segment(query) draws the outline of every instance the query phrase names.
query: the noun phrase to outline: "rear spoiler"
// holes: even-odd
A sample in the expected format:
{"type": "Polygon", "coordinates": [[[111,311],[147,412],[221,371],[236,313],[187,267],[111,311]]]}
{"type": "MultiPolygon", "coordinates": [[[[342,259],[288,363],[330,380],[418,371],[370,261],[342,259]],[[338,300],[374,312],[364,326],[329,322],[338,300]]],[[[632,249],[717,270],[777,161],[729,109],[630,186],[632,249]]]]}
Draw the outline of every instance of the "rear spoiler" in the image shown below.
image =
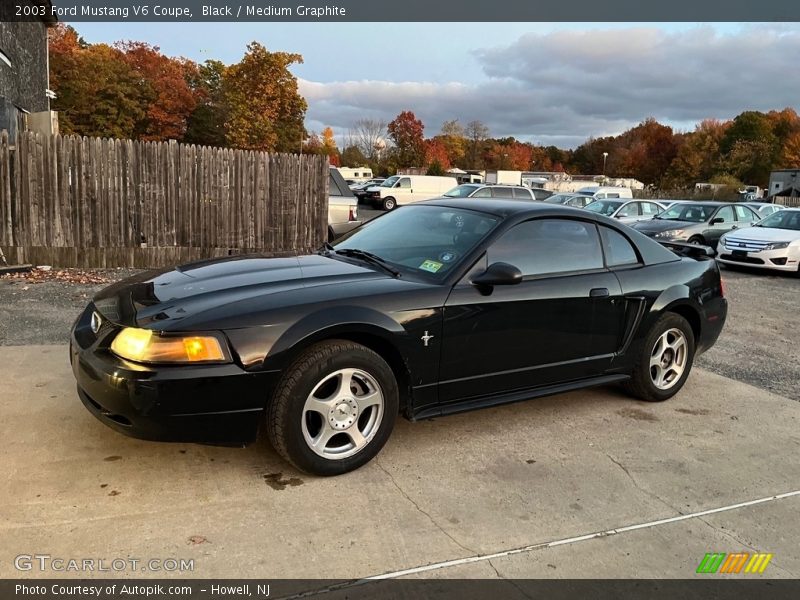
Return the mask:
{"type": "Polygon", "coordinates": [[[710,246],[681,242],[659,241],[661,245],[671,250],[679,255],[695,258],[712,257],[716,256],[715,250],[710,246]]]}

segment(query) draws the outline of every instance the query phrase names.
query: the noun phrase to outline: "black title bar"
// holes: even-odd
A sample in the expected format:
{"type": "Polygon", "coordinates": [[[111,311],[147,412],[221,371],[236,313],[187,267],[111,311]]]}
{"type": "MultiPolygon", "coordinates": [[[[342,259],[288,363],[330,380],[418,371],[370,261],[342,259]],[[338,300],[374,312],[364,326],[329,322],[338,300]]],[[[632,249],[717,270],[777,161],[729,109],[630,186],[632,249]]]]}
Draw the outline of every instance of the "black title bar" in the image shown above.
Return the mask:
{"type": "MultiPolygon", "coordinates": [[[[650,0],[480,0],[404,0],[398,3],[377,0],[186,0],[1,0],[0,21],[58,20],[68,22],[128,21],[137,22],[427,22],[752,22],[800,22],[800,2],[795,0],[672,0],[665,2],[650,0]]],[[[387,36],[394,37],[403,33],[387,28],[387,36]]]]}

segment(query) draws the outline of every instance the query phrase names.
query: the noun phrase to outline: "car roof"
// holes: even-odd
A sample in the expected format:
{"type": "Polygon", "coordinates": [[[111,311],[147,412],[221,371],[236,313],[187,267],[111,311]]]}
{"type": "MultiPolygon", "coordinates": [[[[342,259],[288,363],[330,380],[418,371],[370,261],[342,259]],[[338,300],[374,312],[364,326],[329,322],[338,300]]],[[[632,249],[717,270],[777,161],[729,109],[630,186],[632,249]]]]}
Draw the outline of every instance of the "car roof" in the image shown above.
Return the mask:
{"type": "Polygon", "coordinates": [[[557,204],[550,204],[542,202],[533,203],[528,200],[522,199],[478,198],[458,198],[442,197],[413,204],[429,205],[477,211],[505,218],[509,216],[520,214],[541,215],[578,215],[585,217],[588,213],[584,210],[557,204]]]}
{"type": "Polygon", "coordinates": [[[740,205],[744,203],[730,202],[702,201],[695,201],[689,200],[687,201],[681,201],[681,203],[699,205],[714,208],[712,207],[733,206],[738,204],[740,205]]]}

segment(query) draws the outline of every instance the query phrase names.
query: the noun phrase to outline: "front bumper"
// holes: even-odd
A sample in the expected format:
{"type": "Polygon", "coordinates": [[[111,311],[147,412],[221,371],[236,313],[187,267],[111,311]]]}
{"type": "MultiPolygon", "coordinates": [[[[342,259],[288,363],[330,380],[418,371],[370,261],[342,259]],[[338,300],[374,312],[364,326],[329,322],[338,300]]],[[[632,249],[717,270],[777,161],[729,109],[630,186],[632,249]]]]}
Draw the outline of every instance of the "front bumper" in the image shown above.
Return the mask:
{"type": "Polygon", "coordinates": [[[74,326],[70,343],[70,360],[82,404],[99,420],[116,431],[142,439],[165,441],[241,445],[255,440],[267,401],[271,394],[278,376],[277,372],[249,373],[236,364],[177,366],[152,366],[136,364],[116,357],[107,347],[115,333],[111,327],[101,330],[93,341],[91,332],[84,331],[93,310],[91,305],[74,326]]]}
{"type": "Polygon", "coordinates": [[[717,258],[718,262],[729,265],[736,265],[756,268],[789,272],[797,272],[800,259],[796,252],[791,252],[789,247],[775,250],[743,251],[739,248],[730,248],[721,243],[717,247],[717,258]]]}

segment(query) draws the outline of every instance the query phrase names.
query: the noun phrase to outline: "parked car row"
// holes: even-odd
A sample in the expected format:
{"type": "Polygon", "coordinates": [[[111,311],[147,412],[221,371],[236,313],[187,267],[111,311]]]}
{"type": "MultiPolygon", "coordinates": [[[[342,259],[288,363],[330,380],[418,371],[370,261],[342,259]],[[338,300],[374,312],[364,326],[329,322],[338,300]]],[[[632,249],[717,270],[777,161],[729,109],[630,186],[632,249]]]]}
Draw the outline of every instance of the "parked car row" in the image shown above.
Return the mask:
{"type": "Polygon", "coordinates": [[[455,180],[450,177],[403,175],[380,180],[373,179],[354,187],[354,193],[360,200],[379,205],[387,211],[401,205],[439,197],[484,199],[488,198],[536,201],[580,208],[617,220],[658,241],[698,244],[716,248],[719,262],[730,264],[739,264],[797,272],[800,249],[800,209],[787,210],[781,205],[759,202],[733,202],[633,199],[631,189],[601,186],[581,189],[576,192],[554,194],[546,190],[511,184],[469,183],[452,186],[455,180]]]}

